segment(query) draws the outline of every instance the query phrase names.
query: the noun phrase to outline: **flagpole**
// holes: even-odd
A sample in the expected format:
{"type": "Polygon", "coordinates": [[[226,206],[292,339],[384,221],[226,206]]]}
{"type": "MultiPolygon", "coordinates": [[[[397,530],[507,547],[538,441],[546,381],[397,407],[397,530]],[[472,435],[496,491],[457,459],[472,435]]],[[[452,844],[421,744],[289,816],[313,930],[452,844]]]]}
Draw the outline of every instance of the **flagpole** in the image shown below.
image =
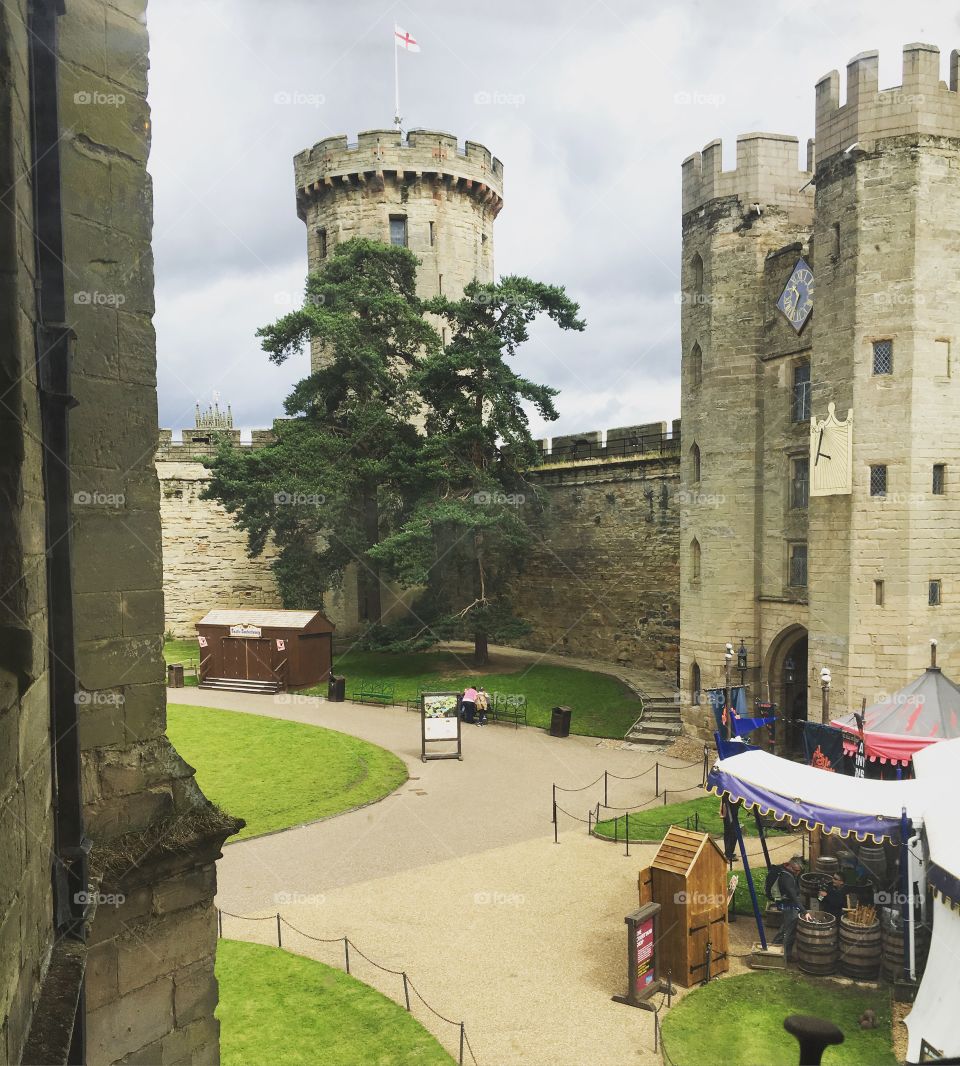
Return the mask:
{"type": "Polygon", "coordinates": [[[394,121],[397,128],[398,132],[402,132],[401,127],[401,121],[399,99],[398,53],[396,29],[393,42],[394,50],[395,82],[395,117],[394,121]]]}

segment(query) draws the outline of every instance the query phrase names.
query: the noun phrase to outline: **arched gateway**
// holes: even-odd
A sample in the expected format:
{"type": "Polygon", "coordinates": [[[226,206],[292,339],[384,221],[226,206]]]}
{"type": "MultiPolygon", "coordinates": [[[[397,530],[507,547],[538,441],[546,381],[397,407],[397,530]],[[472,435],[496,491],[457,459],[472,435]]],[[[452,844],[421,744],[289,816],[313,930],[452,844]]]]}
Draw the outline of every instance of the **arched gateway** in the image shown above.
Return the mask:
{"type": "Polygon", "coordinates": [[[808,716],[808,636],[806,628],[798,623],[783,629],[771,643],[765,658],[764,671],[769,691],[769,698],[777,704],[778,726],[776,745],[778,753],[786,755],[803,752],[803,726],[808,716]]]}

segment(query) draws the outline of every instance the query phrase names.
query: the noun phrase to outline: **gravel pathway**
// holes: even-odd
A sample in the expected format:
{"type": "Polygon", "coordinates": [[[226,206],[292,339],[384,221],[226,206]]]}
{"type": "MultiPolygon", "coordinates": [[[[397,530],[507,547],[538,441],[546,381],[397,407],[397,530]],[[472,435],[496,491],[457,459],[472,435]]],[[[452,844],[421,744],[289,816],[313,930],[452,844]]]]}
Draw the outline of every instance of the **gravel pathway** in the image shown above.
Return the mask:
{"type": "MultiPolygon", "coordinates": [[[[168,693],[171,701],[226,708],[327,726],[381,744],[406,761],[411,780],[381,802],[335,818],[227,846],[219,863],[218,905],[225,911],[245,915],[281,914],[295,926],[316,937],[350,937],[363,952],[386,967],[406,970],[425,1000],[448,1018],[463,1021],[480,1066],[533,1066],[654,1063],[652,1015],[610,1001],[626,987],[624,915],[637,908],[637,870],[650,862],[655,846],[632,846],[630,859],[621,847],[588,838],[585,825],[560,814],[560,843],[554,845],[551,818],[551,785],[584,786],[607,770],[624,777],[643,773],[656,762],[677,764],[660,753],[627,749],[615,742],[580,737],[554,738],[537,729],[464,726],[464,761],[420,762],[419,715],[396,708],[368,707],[289,695],[269,697],[181,688],[168,693]]],[[[609,803],[629,807],[654,798],[654,774],[632,781],[608,780],[609,803]]],[[[342,966],[342,945],[318,944],[285,929],[284,947],[342,966]]],[[[224,936],[275,943],[275,924],[224,918],[224,936]]],[[[403,1002],[400,980],[354,958],[351,972],[403,1002]]],[[[559,793],[560,806],[579,818],[603,795],[603,781],[578,793],[559,793]]],[[[660,786],[674,791],[701,783],[700,765],[679,769],[660,768],[660,786]]],[[[431,1019],[414,997],[414,1012],[457,1057],[457,1029],[431,1019]]]]}

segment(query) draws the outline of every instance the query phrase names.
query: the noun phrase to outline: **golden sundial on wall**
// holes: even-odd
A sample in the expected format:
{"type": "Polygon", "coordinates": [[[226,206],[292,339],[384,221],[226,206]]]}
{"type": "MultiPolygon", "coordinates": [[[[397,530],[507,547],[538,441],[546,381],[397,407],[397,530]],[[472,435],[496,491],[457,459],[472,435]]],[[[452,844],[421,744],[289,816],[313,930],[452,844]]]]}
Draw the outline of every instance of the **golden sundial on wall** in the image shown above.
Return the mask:
{"type": "Polygon", "coordinates": [[[813,308],[814,280],[812,270],[802,257],[797,262],[791,275],[778,301],[777,305],[798,334],[801,332],[813,308]]]}

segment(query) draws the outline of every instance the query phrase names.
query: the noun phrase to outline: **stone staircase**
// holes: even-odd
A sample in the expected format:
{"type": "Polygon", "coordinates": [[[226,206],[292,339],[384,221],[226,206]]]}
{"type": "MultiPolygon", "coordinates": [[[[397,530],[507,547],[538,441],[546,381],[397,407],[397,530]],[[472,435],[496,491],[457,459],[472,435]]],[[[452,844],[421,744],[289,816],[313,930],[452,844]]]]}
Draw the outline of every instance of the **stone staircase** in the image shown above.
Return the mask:
{"type": "Polygon", "coordinates": [[[674,696],[643,698],[641,714],[628,731],[624,739],[628,742],[642,747],[655,748],[663,748],[672,742],[681,734],[681,719],[679,702],[674,696]]]}
{"type": "Polygon", "coordinates": [[[259,681],[239,679],[210,677],[201,682],[198,687],[204,689],[244,692],[254,694],[260,694],[273,695],[280,691],[280,683],[275,681],[259,681]]]}

